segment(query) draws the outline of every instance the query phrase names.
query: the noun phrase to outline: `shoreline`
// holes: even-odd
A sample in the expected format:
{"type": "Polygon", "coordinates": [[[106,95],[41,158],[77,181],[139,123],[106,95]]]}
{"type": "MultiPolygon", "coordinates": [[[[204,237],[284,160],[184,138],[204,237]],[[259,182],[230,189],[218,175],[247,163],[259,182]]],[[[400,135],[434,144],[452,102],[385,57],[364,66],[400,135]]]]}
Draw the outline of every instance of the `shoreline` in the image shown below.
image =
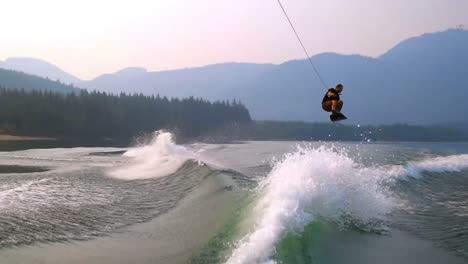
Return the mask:
{"type": "MultiPolygon", "coordinates": [[[[332,140],[327,138],[321,139],[310,139],[304,140],[293,138],[239,138],[235,137],[231,139],[225,138],[214,138],[210,137],[206,138],[194,137],[196,138],[182,138],[176,139],[180,144],[184,144],[198,142],[209,144],[242,144],[253,141],[270,141],[293,142],[303,141],[308,142],[333,142],[352,143],[356,142],[363,143],[385,144],[392,143],[468,143],[468,140],[437,140],[433,141],[427,140],[416,141],[412,140],[374,140],[368,141],[360,140],[332,140]]],[[[29,142],[42,141],[57,142],[62,141],[65,139],[42,136],[24,136],[5,134],[0,134],[0,142],[29,142]]],[[[106,139],[107,143],[114,142],[126,142],[128,146],[134,141],[134,137],[126,140],[118,139],[106,139]]],[[[95,140],[75,138],[66,140],[64,141],[75,142],[97,142],[95,140]]],[[[98,142],[102,142],[101,140],[97,140],[98,142]]]]}
{"type": "Polygon", "coordinates": [[[54,141],[59,140],[56,138],[45,137],[31,136],[19,136],[4,134],[0,134],[0,141],[54,141]]]}

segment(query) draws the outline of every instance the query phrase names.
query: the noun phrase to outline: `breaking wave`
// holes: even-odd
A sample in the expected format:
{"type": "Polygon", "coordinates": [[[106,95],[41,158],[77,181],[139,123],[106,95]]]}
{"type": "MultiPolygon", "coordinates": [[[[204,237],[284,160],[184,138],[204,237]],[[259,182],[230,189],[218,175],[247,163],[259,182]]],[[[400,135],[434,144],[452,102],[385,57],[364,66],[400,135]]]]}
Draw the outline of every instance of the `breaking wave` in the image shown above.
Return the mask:
{"type": "Polygon", "coordinates": [[[298,146],[296,151],[286,154],[282,159],[275,163],[271,172],[261,181],[257,191],[259,197],[252,212],[253,224],[245,236],[236,243],[227,263],[274,263],[275,247],[288,232],[300,232],[309,224],[319,217],[328,219],[342,226],[346,224],[346,220],[351,218],[363,225],[371,225],[376,222],[385,222],[388,214],[399,205],[398,199],[392,195],[391,187],[396,180],[404,180],[408,177],[421,177],[423,171],[438,172],[445,172],[458,171],[468,168],[468,155],[458,155],[434,158],[416,162],[412,162],[405,165],[379,166],[366,167],[356,162],[346,154],[345,150],[324,146],[316,148],[298,146]]]}
{"type": "Polygon", "coordinates": [[[155,132],[154,137],[150,144],[144,146],[133,148],[123,154],[130,159],[130,164],[127,164],[123,167],[111,171],[110,175],[116,178],[130,180],[138,179],[157,178],[171,174],[177,171],[188,159],[196,159],[195,154],[184,147],[175,144],[171,133],[165,132],[155,132]]]}

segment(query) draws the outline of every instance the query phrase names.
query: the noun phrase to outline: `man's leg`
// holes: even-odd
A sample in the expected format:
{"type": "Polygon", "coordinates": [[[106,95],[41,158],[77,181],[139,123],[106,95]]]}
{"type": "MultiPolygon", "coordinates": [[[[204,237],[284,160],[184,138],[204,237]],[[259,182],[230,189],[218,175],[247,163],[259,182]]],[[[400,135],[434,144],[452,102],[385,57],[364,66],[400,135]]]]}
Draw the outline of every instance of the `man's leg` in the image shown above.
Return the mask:
{"type": "Polygon", "coordinates": [[[337,102],[336,109],[338,112],[341,112],[341,110],[343,106],[343,101],[340,100],[337,102]]]}
{"type": "Polygon", "coordinates": [[[330,102],[332,102],[332,104],[331,108],[333,113],[338,112],[340,112],[343,106],[343,101],[339,100],[340,101],[334,100],[330,102]]]}
{"type": "Polygon", "coordinates": [[[327,101],[322,103],[322,107],[324,111],[331,112],[332,110],[332,101],[327,101]]]}

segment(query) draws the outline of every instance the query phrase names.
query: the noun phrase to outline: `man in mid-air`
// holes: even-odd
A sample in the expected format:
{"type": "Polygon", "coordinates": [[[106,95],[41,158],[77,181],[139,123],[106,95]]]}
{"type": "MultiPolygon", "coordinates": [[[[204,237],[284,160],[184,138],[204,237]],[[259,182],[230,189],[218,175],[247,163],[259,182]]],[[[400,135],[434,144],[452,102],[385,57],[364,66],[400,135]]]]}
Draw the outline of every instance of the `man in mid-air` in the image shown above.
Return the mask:
{"type": "Polygon", "coordinates": [[[341,110],[343,106],[343,101],[340,100],[340,93],[341,93],[343,89],[343,85],[341,84],[337,84],[335,88],[330,88],[325,95],[322,102],[322,109],[328,112],[332,112],[332,115],[330,117],[331,121],[335,122],[336,121],[340,121],[348,118],[342,114],[341,115],[341,110]]]}
{"type": "Polygon", "coordinates": [[[335,88],[330,88],[325,95],[322,102],[322,109],[328,112],[332,112],[332,114],[336,114],[340,113],[343,106],[343,101],[340,100],[340,93],[341,93],[343,89],[343,85],[341,84],[337,84],[335,88]]]}

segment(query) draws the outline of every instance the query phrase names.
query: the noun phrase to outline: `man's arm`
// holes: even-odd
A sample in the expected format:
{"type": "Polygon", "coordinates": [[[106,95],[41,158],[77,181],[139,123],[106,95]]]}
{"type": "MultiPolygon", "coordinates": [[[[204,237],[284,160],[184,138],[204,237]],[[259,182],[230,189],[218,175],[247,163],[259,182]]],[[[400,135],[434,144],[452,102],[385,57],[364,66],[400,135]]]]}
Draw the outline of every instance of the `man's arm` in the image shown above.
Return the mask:
{"type": "Polygon", "coordinates": [[[332,91],[329,90],[327,93],[327,97],[332,97],[336,95],[336,93],[332,91]]]}

